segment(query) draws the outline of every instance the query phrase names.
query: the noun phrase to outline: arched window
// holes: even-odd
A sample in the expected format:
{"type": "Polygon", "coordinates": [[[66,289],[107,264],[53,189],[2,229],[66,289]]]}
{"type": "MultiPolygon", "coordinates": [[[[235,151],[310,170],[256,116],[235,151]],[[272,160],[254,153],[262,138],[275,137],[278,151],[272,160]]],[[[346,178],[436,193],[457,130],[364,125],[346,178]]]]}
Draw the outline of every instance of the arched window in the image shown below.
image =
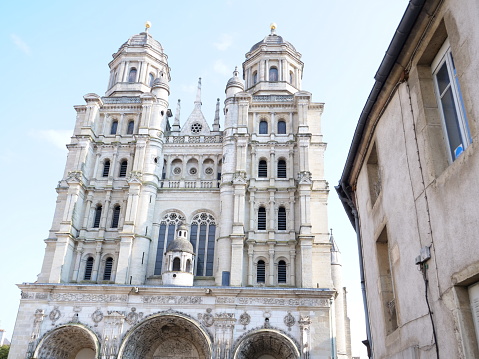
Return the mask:
{"type": "Polygon", "coordinates": [[[268,134],[268,125],[267,121],[262,120],[259,124],[259,134],[268,134]]]}
{"type": "Polygon", "coordinates": [[[271,67],[269,71],[269,81],[278,81],[278,69],[275,67],[271,67]]]}
{"type": "Polygon", "coordinates": [[[262,178],[266,178],[267,176],[267,164],[266,160],[260,160],[258,166],[258,177],[262,178]]]}
{"type": "Polygon", "coordinates": [[[98,205],[95,210],[94,222],[93,223],[93,228],[99,228],[101,217],[102,210],[102,206],[100,205],[98,205]]]}
{"type": "Polygon", "coordinates": [[[257,283],[265,283],[265,263],[263,260],[259,260],[257,263],[257,283]]]}
{"type": "Polygon", "coordinates": [[[286,122],[281,120],[279,122],[278,120],[277,129],[277,133],[280,134],[286,134],[286,122]]]}
{"type": "Polygon", "coordinates": [[[158,239],[157,249],[155,261],[155,266],[154,275],[161,275],[163,268],[163,259],[165,251],[169,243],[174,240],[178,227],[183,223],[185,223],[185,217],[177,212],[169,212],[163,216],[160,222],[159,234],[158,239]]]}
{"type": "Polygon", "coordinates": [[[284,260],[280,260],[278,263],[278,272],[277,276],[278,280],[278,283],[286,283],[286,263],[284,260]]]}
{"type": "Polygon", "coordinates": [[[110,133],[111,135],[115,135],[117,132],[118,124],[118,120],[117,122],[116,120],[112,122],[111,127],[110,133]]]}
{"type": "Polygon", "coordinates": [[[289,81],[291,85],[293,85],[293,81],[294,77],[293,78],[293,73],[294,72],[290,71],[290,80],[289,81]]]}
{"type": "Polygon", "coordinates": [[[212,276],[213,274],[215,245],[216,223],[214,216],[211,214],[206,212],[202,212],[195,215],[192,221],[190,233],[190,241],[193,245],[196,256],[195,259],[195,267],[194,274],[197,276],[212,276]]]}
{"type": "Polygon", "coordinates": [[[286,211],[284,207],[279,207],[278,214],[278,230],[286,230],[286,211]]]}
{"type": "Polygon", "coordinates": [[[191,261],[188,259],[186,263],[186,272],[190,273],[192,272],[192,268],[191,261]]]}
{"type": "Polygon", "coordinates": [[[137,73],[137,69],[133,67],[134,68],[131,68],[129,73],[128,82],[136,82],[137,73]]]}
{"type": "Polygon", "coordinates": [[[286,167],[286,162],[284,159],[280,159],[278,162],[277,167],[277,177],[280,178],[287,178],[286,167]]]}
{"type": "Polygon", "coordinates": [[[111,278],[113,262],[113,258],[109,257],[106,259],[105,266],[103,280],[110,280],[111,278]]]}
{"type": "Polygon", "coordinates": [[[133,121],[129,121],[128,124],[127,130],[127,134],[133,134],[134,130],[134,121],[132,120],[133,121]]]}
{"type": "Polygon", "coordinates": [[[120,212],[121,208],[120,205],[116,205],[113,210],[113,212],[111,228],[118,228],[119,220],[120,216],[120,212]]]}
{"type": "Polygon", "coordinates": [[[84,276],[84,280],[91,280],[91,277],[93,268],[93,264],[94,260],[93,257],[88,257],[86,264],[84,276]]]}
{"type": "Polygon", "coordinates": [[[253,85],[254,85],[258,82],[258,78],[257,71],[254,71],[253,76],[253,85]]]}
{"type": "Polygon", "coordinates": [[[127,160],[123,160],[121,163],[120,168],[119,177],[126,177],[128,162],[127,160]]]}
{"type": "Polygon", "coordinates": [[[259,207],[258,212],[258,230],[266,230],[266,211],[265,207],[259,207]]]}
{"type": "Polygon", "coordinates": [[[179,271],[181,270],[180,263],[180,258],[176,257],[175,257],[173,261],[173,271],[179,271]]]}
{"type": "Polygon", "coordinates": [[[108,177],[110,168],[110,160],[108,159],[104,161],[104,165],[103,170],[102,177],[108,177]]]}
{"type": "Polygon", "coordinates": [[[153,83],[155,79],[153,73],[150,73],[149,76],[149,86],[152,87],[153,85],[153,83]]]}

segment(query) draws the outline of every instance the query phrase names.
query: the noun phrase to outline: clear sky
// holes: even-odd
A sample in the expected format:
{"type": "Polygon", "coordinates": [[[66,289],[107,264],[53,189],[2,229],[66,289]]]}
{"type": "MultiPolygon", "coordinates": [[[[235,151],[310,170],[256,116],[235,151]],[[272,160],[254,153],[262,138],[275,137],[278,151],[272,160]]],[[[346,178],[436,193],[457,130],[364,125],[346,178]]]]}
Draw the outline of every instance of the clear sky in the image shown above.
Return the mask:
{"type": "Polygon", "coordinates": [[[349,315],[351,319],[353,355],[367,358],[361,342],[365,337],[358,267],[356,237],[333,188],[340,178],[356,124],[374,82],[373,78],[407,5],[408,0],[327,1],[323,0],[269,1],[234,0],[214,1],[168,1],[160,0],[126,1],[52,1],[18,0],[0,2],[0,40],[2,77],[0,114],[3,129],[0,133],[0,185],[2,189],[0,212],[0,329],[5,329],[7,337],[11,339],[21,291],[14,284],[34,281],[41,268],[46,238],[51,225],[56,198],[55,186],[62,177],[67,153],[65,145],[72,133],[75,120],[74,105],[84,104],[83,95],[90,93],[104,94],[108,83],[110,57],[129,37],[143,31],[146,19],[152,22],[150,33],[162,44],[171,68],[170,105],[174,113],[177,99],[182,99],[182,124],[192,110],[198,76],[202,78],[203,115],[212,123],[217,97],[223,102],[225,85],[236,65],[240,70],[246,52],[269,33],[270,22],[277,22],[277,33],[293,44],[303,56],[304,68],[302,89],[311,92],[315,102],[326,102],[322,122],[323,139],[328,143],[326,154],[326,178],[330,183],[329,224],[342,253],[344,284],[348,289],[349,315]]]}

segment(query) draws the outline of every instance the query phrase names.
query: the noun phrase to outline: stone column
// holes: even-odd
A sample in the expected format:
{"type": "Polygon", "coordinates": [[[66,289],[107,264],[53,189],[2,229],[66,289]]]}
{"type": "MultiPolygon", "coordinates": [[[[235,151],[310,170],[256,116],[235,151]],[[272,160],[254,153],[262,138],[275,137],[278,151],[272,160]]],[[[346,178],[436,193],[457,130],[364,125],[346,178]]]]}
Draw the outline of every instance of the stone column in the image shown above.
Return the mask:
{"type": "Polygon", "coordinates": [[[250,241],[252,242],[248,242],[248,285],[251,286],[253,285],[253,270],[254,272],[253,266],[253,262],[254,246],[254,242],[250,241]]]}
{"type": "Polygon", "coordinates": [[[267,283],[271,286],[274,286],[275,267],[274,258],[274,252],[275,254],[274,247],[274,243],[269,243],[269,247],[268,251],[269,257],[269,283],[267,283]]]}

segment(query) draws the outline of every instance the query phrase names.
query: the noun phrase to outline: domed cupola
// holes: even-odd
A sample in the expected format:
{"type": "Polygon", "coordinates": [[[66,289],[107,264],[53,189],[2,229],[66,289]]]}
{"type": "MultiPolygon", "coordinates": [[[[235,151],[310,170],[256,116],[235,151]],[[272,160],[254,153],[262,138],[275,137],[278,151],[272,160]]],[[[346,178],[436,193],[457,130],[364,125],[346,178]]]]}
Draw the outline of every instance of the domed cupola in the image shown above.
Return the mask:
{"type": "Polygon", "coordinates": [[[280,36],[276,34],[276,24],[272,23],[270,27],[272,32],[262,40],[255,44],[246,55],[246,59],[243,65],[243,75],[246,85],[246,92],[258,95],[266,95],[270,94],[285,95],[290,95],[300,91],[301,87],[302,72],[304,64],[301,60],[301,55],[292,44],[285,40],[280,36]]]}
{"type": "Polygon", "coordinates": [[[151,91],[155,81],[159,77],[166,85],[170,80],[170,75],[167,60],[167,56],[163,51],[161,44],[150,35],[148,31],[151,25],[147,21],[145,31],[133,36],[121,46],[117,52],[113,54],[113,60],[109,63],[110,71],[110,79],[106,96],[133,96],[151,91]]]}
{"type": "Polygon", "coordinates": [[[166,249],[164,261],[165,265],[162,275],[163,285],[192,286],[194,277],[193,273],[194,263],[194,255],[193,246],[187,238],[187,228],[185,225],[181,225],[178,229],[176,237],[167,247],[166,249]]]}
{"type": "Polygon", "coordinates": [[[244,91],[244,86],[243,81],[238,77],[239,73],[237,69],[237,67],[235,67],[235,69],[233,73],[233,77],[229,79],[227,83],[225,92],[227,98],[230,97],[234,96],[236,93],[244,91]]]}

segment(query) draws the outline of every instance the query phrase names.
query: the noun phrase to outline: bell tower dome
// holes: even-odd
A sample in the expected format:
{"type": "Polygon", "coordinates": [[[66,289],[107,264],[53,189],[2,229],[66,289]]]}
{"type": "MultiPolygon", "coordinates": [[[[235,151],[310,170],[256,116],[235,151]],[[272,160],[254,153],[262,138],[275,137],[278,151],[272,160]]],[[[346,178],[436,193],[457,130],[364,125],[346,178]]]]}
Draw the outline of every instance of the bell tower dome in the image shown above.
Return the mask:
{"type": "Polygon", "coordinates": [[[113,60],[109,63],[110,71],[110,78],[107,91],[105,96],[131,96],[138,95],[142,93],[150,92],[154,85],[156,79],[160,79],[161,83],[168,83],[170,80],[170,71],[167,61],[167,56],[163,51],[161,44],[150,35],[148,30],[151,25],[148,21],[145,25],[145,31],[133,36],[121,46],[117,52],[113,54],[113,60]]]}
{"type": "Polygon", "coordinates": [[[301,90],[301,83],[303,67],[303,63],[300,59],[301,55],[292,44],[286,41],[280,36],[276,34],[276,24],[272,23],[270,26],[272,32],[261,41],[255,44],[246,55],[246,59],[243,65],[243,77],[246,84],[245,91],[255,95],[266,95],[270,94],[289,95],[293,94],[301,90]]]}

